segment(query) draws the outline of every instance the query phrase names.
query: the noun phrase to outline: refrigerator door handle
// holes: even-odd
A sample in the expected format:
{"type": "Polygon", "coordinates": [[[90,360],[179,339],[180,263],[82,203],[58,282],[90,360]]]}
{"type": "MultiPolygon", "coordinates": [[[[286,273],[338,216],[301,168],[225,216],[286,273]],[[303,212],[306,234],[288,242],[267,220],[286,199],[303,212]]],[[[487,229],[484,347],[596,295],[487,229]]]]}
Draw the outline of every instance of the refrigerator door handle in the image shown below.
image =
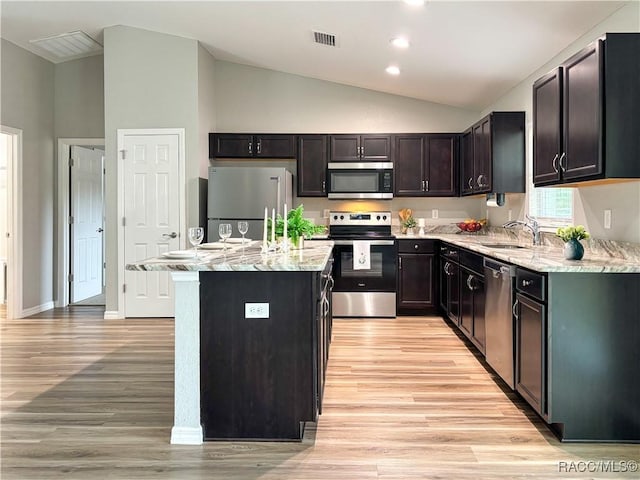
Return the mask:
{"type": "Polygon", "coordinates": [[[276,190],[276,213],[280,215],[281,195],[281,181],[280,176],[274,176],[269,179],[272,180],[276,181],[277,185],[276,190]]]}

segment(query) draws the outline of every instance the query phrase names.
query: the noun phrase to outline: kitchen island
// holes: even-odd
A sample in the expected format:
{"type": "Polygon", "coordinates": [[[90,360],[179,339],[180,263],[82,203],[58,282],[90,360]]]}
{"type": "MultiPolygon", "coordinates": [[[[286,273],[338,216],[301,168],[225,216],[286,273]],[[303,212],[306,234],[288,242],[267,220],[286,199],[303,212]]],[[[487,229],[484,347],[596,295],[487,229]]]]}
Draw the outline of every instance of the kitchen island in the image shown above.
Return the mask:
{"type": "Polygon", "coordinates": [[[333,241],[307,242],[308,248],[281,253],[261,254],[259,241],[237,246],[225,251],[201,251],[199,259],[177,260],[158,257],[127,265],[127,270],[146,271],[169,271],[175,284],[175,343],[174,424],[171,435],[171,444],[201,444],[204,439],[273,439],[300,440],[307,421],[315,421],[321,406],[322,387],[328,347],[330,274],[333,241]]]}

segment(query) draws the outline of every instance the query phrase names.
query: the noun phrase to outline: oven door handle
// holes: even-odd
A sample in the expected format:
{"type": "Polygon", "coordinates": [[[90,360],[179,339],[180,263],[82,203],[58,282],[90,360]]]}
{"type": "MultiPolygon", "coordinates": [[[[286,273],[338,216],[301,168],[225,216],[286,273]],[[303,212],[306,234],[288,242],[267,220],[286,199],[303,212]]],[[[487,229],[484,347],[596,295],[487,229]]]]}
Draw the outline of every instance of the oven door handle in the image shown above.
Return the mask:
{"type": "MultiPolygon", "coordinates": [[[[362,240],[369,242],[371,246],[391,246],[395,245],[395,240],[362,240]]],[[[334,245],[339,246],[352,246],[354,241],[355,240],[334,240],[334,245]]]]}

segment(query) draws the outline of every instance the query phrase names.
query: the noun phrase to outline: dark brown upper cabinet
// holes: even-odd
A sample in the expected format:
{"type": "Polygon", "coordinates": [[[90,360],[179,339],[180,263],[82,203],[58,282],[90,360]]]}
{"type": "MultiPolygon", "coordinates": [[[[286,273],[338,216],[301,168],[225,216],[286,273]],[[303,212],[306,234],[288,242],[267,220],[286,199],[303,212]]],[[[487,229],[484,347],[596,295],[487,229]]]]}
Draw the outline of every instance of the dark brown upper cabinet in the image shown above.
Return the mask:
{"type": "Polygon", "coordinates": [[[209,158],[296,158],[295,140],[295,136],[288,134],[251,134],[209,133],[209,158]]]}
{"type": "Polygon", "coordinates": [[[297,197],[327,197],[326,184],[326,174],[328,158],[328,137],[325,135],[298,135],[297,177],[297,197]]]}
{"type": "Polygon", "coordinates": [[[362,161],[379,162],[387,162],[391,161],[391,136],[386,134],[341,134],[330,136],[330,162],[358,162],[362,161]]]}
{"type": "Polygon", "coordinates": [[[407,134],[407,135],[394,135],[394,176],[395,180],[394,195],[399,196],[412,197],[425,196],[444,197],[457,195],[457,160],[457,134],[407,134]]]}
{"type": "Polygon", "coordinates": [[[461,192],[463,196],[490,193],[525,193],[525,112],[519,111],[512,112],[493,112],[479,121],[462,134],[461,141],[461,150],[462,164],[460,180],[461,184],[461,192]]]}
{"type": "Polygon", "coordinates": [[[640,118],[637,113],[640,108],[640,33],[608,33],[573,56],[553,71],[533,83],[533,179],[536,186],[552,185],[619,178],[640,178],[640,163],[632,160],[640,157],[640,118]]]}

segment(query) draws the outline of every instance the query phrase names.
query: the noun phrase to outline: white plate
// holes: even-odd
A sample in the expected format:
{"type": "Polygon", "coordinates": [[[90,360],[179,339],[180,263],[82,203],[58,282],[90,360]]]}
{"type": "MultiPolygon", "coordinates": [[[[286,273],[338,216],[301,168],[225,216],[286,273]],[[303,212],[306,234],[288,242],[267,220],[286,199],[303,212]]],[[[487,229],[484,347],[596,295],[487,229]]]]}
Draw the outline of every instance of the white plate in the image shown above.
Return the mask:
{"type": "MultiPolygon", "coordinates": [[[[239,243],[243,243],[243,239],[241,238],[228,238],[227,241],[227,243],[233,243],[231,244],[239,243]]],[[[245,237],[244,242],[247,243],[253,241],[250,239],[245,237]]]]}
{"type": "Polygon", "coordinates": [[[212,250],[223,249],[225,245],[221,242],[212,242],[210,243],[204,243],[199,246],[199,249],[206,250],[212,250]]]}
{"type": "Polygon", "coordinates": [[[162,254],[162,257],[172,259],[187,259],[194,258],[196,253],[192,250],[184,250],[182,251],[174,251],[166,252],[162,254]]]}

